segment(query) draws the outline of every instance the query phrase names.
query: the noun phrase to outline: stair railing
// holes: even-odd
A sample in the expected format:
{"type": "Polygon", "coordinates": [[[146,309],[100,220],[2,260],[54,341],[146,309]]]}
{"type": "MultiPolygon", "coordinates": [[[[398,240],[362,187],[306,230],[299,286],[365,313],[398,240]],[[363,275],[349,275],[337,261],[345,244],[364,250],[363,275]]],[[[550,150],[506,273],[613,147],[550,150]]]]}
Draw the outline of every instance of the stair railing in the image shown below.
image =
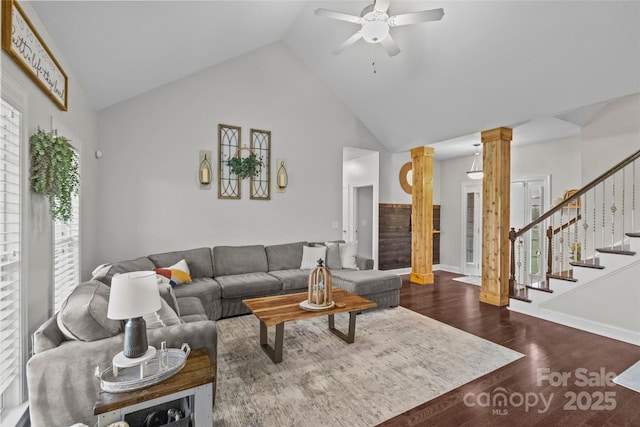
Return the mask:
{"type": "Polygon", "coordinates": [[[551,291],[548,287],[548,278],[556,278],[573,281],[572,266],[599,267],[597,253],[602,252],[625,252],[628,232],[637,232],[636,188],[640,185],[636,177],[637,161],[640,157],[640,150],[638,150],[578,190],[564,198],[544,213],[519,230],[511,229],[509,236],[511,248],[509,287],[511,297],[527,300],[527,292],[529,288],[537,288],[544,291],[551,291]],[[546,262],[542,262],[546,251],[546,262]]]}

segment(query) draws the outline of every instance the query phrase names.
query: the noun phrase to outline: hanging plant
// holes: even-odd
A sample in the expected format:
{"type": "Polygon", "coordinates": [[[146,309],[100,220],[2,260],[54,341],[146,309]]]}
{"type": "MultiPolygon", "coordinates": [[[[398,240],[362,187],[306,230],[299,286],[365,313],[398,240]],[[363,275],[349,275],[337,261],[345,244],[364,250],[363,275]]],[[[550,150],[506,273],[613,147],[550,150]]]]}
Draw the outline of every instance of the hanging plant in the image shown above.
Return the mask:
{"type": "Polygon", "coordinates": [[[56,132],[46,132],[38,128],[35,134],[30,137],[31,161],[31,185],[34,192],[48,197],[52,219],[67,222],[72,218],[72,202],[73,196],[77,195],[79,187],[79,167],[77,153],[65,137],[58,136],[56,132]]]}
{"type": "Polygon", "coordinates": [[[257,176],[264,165],[262,158],[257,157],[254,153],[250,153],[249,156],[243,158],[238,154],[227,161],[227,165],[230,169],[230,173],[237,175],[241,180],[252,176],[257,176]]]}

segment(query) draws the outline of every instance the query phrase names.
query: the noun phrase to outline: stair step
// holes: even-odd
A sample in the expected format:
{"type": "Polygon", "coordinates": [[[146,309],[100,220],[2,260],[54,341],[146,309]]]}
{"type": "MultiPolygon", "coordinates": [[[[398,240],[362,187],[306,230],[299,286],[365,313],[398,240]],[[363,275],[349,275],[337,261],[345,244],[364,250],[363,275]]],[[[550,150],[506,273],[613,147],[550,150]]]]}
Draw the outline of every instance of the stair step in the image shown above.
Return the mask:
{"type": "Polygon", "coordinates": [[[601,265],[599,265],[599,260],[594,261],[592,260],[586,260],[588,261],[578,262],[570,262],[570,265],[573,266],[589,268],[598,269],[604,269],[605,267],[601,265]]]}
{"type": "Polygon", "coordinates": [[[597,248],[596,251],[603,253],[615,254],[622,255],[633,256],[637,253],[634,251],[626,250],[615,247],[613,248],[597,248]]]}
{"type": "Polygon", "coordinates": [[[640,232],[629,232],[631,233],[626,233],[627,236],[630,237],[640,238],[640,232]]]}
{"type": "Polygon", "coordinates": [[[516,290],[514,295],[513,293],[509,296],[510,298],[529,303],[533,302],[527,297],[527,293],[526,288],[524,289],[516,290]]]}
{"type": "Polygon", "coordinates": [[[533,285],[526,285],[526,288],[549,293],[553,293],[553,289],[552,291],[543,281],[543,283],[537,286],[533,285]]]}
{"type": "Polygon", "coordinates": [[[551,278],[560,280],[573,282],[577,282],[577,279],[574,278],[570,276],[555,274],[549,274],[547,277],[551,279],[551,278]]]}

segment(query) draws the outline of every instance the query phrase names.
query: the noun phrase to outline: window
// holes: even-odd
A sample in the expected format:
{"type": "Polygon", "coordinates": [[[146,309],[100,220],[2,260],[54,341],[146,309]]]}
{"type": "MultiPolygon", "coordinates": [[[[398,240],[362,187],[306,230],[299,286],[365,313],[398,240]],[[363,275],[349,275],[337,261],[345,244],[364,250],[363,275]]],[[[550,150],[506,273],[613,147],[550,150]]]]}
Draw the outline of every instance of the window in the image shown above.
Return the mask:
{"type": "Polygon", "coordinates": [[[20,401],[21,377],[21,320],[20,305],[21,256],[20,209],[21,205],[20,184],[20,165],[21,113],[2,98],[0,112],[0,306],[0,411],[10,406],[15,406],[20,401]]]}
{"type": "Polygon", "coordinates": [[[60,309],[62,304],[71,292],[79,283],[80,278],[79,267],[80,248],[79,241],[79,198],[76,194],[72,201],[73,211],[72,210],[73,218],[67,223],[59,221],[54,221],[54,313],[60,309]]]}

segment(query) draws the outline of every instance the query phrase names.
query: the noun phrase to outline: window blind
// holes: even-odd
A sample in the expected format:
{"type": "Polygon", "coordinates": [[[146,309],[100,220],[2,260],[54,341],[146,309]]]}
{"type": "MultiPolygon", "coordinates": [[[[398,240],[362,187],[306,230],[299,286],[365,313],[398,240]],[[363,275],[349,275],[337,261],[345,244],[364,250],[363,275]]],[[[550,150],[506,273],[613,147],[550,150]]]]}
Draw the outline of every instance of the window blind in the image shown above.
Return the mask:
{"type": "Polygon", "coordinates": [[[67,223],[60,221],[54,221],[54,313],[60,309],[62,304],[71,292],[79,283],[80,276],[79,272],[80,264],[79,223],[79,198],[77,195],[72,198],[72,219],[67,223]]]}
{"type": "Polygon", "coordinates": [[[5,400],[5,392],[19,379],[20,341],[20,253],[21,248],[20,217],[20,129],[21,113],[2,99],[0,111],[0,247],[0,396],[5,400]]]}

